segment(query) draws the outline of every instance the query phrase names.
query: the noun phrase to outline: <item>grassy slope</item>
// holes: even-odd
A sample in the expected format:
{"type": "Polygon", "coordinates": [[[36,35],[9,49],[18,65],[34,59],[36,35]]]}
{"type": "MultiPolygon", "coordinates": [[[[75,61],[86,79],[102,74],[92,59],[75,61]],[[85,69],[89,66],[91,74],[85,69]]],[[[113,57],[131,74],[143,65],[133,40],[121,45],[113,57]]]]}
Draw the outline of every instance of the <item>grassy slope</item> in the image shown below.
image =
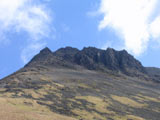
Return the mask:
{"type": "Polygon", "coordinates": [[[1,84],[5,82],[7,84],[7,88],[0,88],[0,115],[3,120],[56,120],[72,120],[73,118],[77,119],[88,120],[150,120],[158,120],[160,116],[160,89],[159,85],[154,83],[136,78],[131,78],[124,76],[113,76],[108,74],[98,73],[93,71],[83,70],[56,69],[42,68],[36,69],[23,70],[5,79],[1,84]]]}
{"type": "Polygon", "coordinates": [[[62,115],[57,114],[50,111],[47,107],[43,106],[40,105],[36,103],[36,101],[30,99],[22,98],[18,98],[4,97],[0,97],[0,119],[3,120],[75,120],[75,119],[62,115]]]}

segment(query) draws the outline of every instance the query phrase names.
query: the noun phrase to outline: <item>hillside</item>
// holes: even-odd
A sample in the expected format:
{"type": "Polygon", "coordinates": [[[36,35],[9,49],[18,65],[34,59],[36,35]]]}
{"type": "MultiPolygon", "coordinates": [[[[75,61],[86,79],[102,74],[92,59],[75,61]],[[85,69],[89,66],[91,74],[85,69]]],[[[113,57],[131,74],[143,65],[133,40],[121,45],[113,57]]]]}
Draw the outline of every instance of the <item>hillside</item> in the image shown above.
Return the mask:
{"type": "Polygon", "coordinates": [[[159,120],[160,116],[160,87],[159,78],[153,76],[153,72],[149,69],[145,68],[139,61],[129,54],[125,50],[119,51],[109,48],[106,50],[102,50],[92,47],[85,48],[81,50],[75,49],[77,48],[65,47],[53,52],[48,48],[41,50],[39,54],[34,57],[25,67],[0,81],[0,113],[1,119],[6,120],[76,120],[159,120]]]}

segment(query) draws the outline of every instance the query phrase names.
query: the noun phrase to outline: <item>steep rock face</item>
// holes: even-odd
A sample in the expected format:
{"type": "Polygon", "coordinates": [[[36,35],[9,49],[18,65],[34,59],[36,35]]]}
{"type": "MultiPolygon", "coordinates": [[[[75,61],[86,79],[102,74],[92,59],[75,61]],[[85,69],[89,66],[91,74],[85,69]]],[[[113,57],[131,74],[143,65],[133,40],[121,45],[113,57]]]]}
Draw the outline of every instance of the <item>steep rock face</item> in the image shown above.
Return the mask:
{"type": "Polygon", "coordinates": [[[54,55],[64,59],[64,60],[72,62],[74,61],[74,58],[75,54],[76,54],[80,51],[78,49],[70,47],[65,47],[67,48],[61,48],[57,50],[57,51],[53,53],[54,55]]]}
{"type": "Polygon", "coordinates": [[[125,74],[131,75],[135,75],[141,73],[146,73],[145,69],[139,61],[134,58],[134,57],[127,53],[128,52],[124,50],[120,51],[117,51],[111,48],[109,48],[106,50],[96,49],[98,48],[92,47],[88,47],[81,50],[81,51],[75,48],[69,47],[65,47],[67,48],[62,48],[54,52],[52,52],[47,48],[43,49],[39,54],[35,56],[27,66],[30,65],[39,65],[39,64],[43,65],[43,64],[47,65],[66,66],[73,66],[77,65],[82,66],[90,70],[95,70],[108,71],[108,70],[116,72],[121,72],[125,74]]]}
{"type": "MultiPolygon", "coordinates": [[[[131,55],[127,53],[128,52],[124,50],[120,51],[117,51],[111,48],[106,49],[108,50],[103,50],[92,47],[87,47],[89,48],[84,48],[84,49],[80,51],[74,52],[75,54],[69,57],[71,58],[66,60],[68,60],[75,63],[79,65],[81,65],[89,69],[98,70],[103,70],[108,69],[114,71],[120,71],[124,73],[138,73],[136,72],[146,73],[145,69],[144,68],[141,63],[132,56],[131,55]]],[[[66,50],[64,49],[64,51],[68,51],[66,50]]],[[[64,58],[65,60],[65,57],[64,58]]]]}
{"type": "Polygon", "coordinates": [[[128,74],[132,74],[136,72],[146,73],[145,69],[139,61],[135,59],[132,55],[128,54],[128,52],[124,50],[120,51],[115,51],[114,49],[108,48],[106,51],[105,58],[106,56],[106,67],[107,65],[110,69],[117,70],[117,69],[123,71],[123,72],[128,74]]]}
{"type": "Polygon", "coordinates": [[[99,60],[98,62],[99,56],[98,57],[99,52],[103,52],[98,50],[100,49],[98,49],[90,47],[89,48],[85,48],[78,53],[74,56],[74,62],[79,65],[81,65],[91,70],[93,70],[91,69],[95,70],[100,68],[100,64],[98,67],[99,60]]]}

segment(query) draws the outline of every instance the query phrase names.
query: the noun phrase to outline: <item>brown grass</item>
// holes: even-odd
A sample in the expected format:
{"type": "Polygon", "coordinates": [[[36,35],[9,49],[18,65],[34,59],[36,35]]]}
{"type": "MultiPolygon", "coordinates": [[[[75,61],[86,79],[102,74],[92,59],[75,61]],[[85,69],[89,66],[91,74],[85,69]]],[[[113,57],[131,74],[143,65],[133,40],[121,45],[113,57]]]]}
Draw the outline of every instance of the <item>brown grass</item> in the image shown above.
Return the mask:
{"type": "Polygon", "coordinates": [[[4,98],[0,97],[0,120],[75,120],[73,118],[61,115],[51,112],[47,107],[41,106],[42,105],[37,104],[37,102],[33,100],[20,98],[4,98]]]}
{"type": "Polygon", "coordinates": [[[148,105],[140,103],[133,100],[129,98],[125,97],[118,96],[114,95],[111,95],[112,99],[121,103],[122,104],[124,104],[132,107],[139,108],[145,107],[148,105]]]}

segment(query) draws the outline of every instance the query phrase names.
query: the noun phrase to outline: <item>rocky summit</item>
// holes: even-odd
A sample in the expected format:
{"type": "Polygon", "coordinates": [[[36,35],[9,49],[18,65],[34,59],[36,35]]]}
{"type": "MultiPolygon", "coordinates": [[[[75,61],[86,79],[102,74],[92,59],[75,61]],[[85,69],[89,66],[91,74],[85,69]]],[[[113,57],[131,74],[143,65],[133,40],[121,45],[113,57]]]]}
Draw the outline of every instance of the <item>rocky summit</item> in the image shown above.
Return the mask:
{"type": "Polygon", "coordinates": [[[135,75],[137,72],[137,74],[146,73],[146,71],[145,69],[139,61],[134,58],[134,57],[127,53],[128,52],[124,50],[120,51],[117,51],[111,48],[106,49],[108,50],[103,50],[92,47],[85,48],[81,50],[81,51],[75,48],[67,47],[66,48],[62,48],[52,53],[48,48],[43,49],[37,56],[35,56],[27,66],[31,66],[29,65],[35,66],[40,64],[53,66],[55,65],[62,66],[62,64],[65,66],[72,67],[77,66],[77,65],[85,68],[89,70],[108,71],[116,72],[120,72],[126,74],[135,75]]]}
{"type": "Polygon", "coordinates": [[[103,50],[93,47],[88,47],[81,50],[70,47],[61,48],[54,52],[52,52],[49,48],[45,48],[38,54],[27,64],[22,68],[16,72],[1,80],[0,81],[0,119],[3,120],[159,120],[160,116],[160,69],[152,67],[145,67],[137,60],[125,50],[119,51],[110,48],[103,50]]]}

